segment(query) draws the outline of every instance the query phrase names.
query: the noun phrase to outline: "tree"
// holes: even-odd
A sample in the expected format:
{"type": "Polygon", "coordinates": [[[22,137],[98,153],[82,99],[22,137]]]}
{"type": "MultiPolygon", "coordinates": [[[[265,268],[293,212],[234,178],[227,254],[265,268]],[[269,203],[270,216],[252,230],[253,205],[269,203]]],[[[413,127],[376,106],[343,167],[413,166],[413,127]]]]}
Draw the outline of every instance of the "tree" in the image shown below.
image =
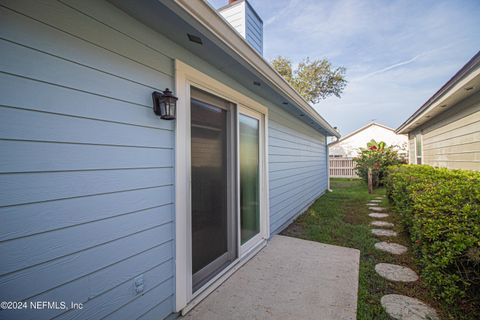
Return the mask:
{"type": "Polygon", "coordinates": [[[273,68],[283,76],[287,82],[288,82],[309,102],[315,104],[331,95],[340,96],[344,89],[347,83],[345,76],[345,67],[333,67],[331,63],[326,59],[319,59],[311,60],[307,57],[300,62],[295,70],[292,69],[292,60],[279,56],[271,61],[273,68]]]}
{"type": "Polygon", "coordinates": [[[383,183],[383,182],[388,166],[404,163],[404,159],[401,158],[393,146],[387,146],[385,142],[378,142],[373,139],[367,143],[367,148],[360,148],[360,153],[354,160],[356,164],[356,170],[358,175],[368,183],[370,194],[374,188],[383,183]]]}

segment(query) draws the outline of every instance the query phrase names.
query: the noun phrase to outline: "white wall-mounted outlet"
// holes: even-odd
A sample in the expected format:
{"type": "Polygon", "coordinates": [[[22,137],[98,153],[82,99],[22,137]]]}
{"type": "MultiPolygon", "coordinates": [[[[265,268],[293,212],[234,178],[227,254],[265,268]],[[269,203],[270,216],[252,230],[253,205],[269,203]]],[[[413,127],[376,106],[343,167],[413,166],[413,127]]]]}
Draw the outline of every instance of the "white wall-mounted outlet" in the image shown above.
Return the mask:
{"type": "Polygon", "coordinates": [[[134,279],[134,285],[136,294],[139,294],[143,292],[144,290],[144,278],[142,274],[134,279]]]}

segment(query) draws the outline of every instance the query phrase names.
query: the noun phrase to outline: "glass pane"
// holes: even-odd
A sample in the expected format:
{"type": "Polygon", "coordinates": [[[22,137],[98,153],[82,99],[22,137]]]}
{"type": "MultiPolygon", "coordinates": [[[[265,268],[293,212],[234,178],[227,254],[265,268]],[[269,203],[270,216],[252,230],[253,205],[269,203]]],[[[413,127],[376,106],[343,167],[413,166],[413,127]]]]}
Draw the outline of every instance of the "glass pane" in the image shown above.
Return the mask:
{"type": "Polygon", "coordinates": [[[417,164],[422,164],[422,141],[421,136],[422,135],[418,134],[416,136],[416,150],[417,164]]]}
{"type": "Polygon", "coordinates": [[[418,134],[416,136],[416,151],[417,157],[421,157],[422,155],[422,145],[421,136],[422,135],[418,134]]]}
{"type": "Polygon", "coordinates": [[[259,176],[259,122],[257,119],[243,115],[239,115],[240,149],[240,195],[241,227],[241,244],[243,244],[254,236],[259,233],[260,229],[259,176]]]}
{"type": "Polygon", "coordinates": [[[228,251],[228,243],[227,176],[227,111],[210,104],[192,98],[191,103],[191,167],[192,239],[192,270],[193,274],[200,270],[228,251]]]}

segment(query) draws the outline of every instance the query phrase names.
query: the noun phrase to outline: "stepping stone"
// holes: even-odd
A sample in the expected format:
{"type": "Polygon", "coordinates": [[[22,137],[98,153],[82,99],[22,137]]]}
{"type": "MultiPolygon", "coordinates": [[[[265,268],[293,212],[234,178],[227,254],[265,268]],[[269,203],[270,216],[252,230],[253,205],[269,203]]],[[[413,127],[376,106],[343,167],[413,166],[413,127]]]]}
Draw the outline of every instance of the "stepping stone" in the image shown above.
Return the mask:
{"type": "Polygon", "coordinates": [[[384,198],[386,196],[378,196],[373,199],[377,200],[380,200],[384,198]]]}
{"type": "Polygon", "coordinates": [[[384,227],[389,228],[394,227],[394,224],[392,223],[387,222],[383,221],[374,221],[369,224],[377,227],[384,227]]]}
{"type": "Polygon", "coordinates": [[[410,268],[393,264],[384,263],[380,263],[375,266],[376,272],[381,276],[391,281],[400,282],[414,282],[418,280],[418,275],[410,268]]]}
{"type": "Polygon", "coordinates": [[[384,213],[370,213],[369,216],[373,218],[385,218],[389,216],[388,214],[384,213]]]}
{"type": "Polygon", "coordinates": [[[370,203],[379,203],[383,200],[377,199],[372,199],[374,200],[370,200],[370,203]]]}
{"type": "Polygon", "coordinates": [[[374,207],[370,207],[371,210],[376,211],[384,211],[385,209],[386,208],[375,206],[374,207]]]}
{"type": "Polygon", "coordinates": [[[392,237],[396,237],[397,235],[397,233],[391,230],[381,229],[373,229],[371,230],[372,234],[379,236],[392,237]]]}
{"type": "Polygon", "coordinates": [[[374,247],[379,250],[390,253],[396,255],[400,255],[404,253],[408,250],[405,246],[396,243],[382,242],[377,242],[379,243],[375,243],[374,247]]]}
{"type": "Polygon", "coordinates": [[[393,294],[382,296],[381,301],[381,305],[390,316],[395,319],[402,320],[440,320],[435,310],[421,301],[413,298],[401,295],[393,294]]]}

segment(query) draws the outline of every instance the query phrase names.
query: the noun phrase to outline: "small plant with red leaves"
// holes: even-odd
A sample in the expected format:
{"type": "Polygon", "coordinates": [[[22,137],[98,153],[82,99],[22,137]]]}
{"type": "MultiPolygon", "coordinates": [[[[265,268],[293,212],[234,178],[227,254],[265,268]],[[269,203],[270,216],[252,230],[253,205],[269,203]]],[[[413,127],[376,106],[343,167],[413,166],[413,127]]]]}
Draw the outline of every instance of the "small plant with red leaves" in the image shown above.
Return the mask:
{"type": "Polygon", "coordinates": [[[367,148],[360,148],[360,152],[359,156],[355,158],[357,174],[366,181],[368,181],[368,170],[370,169],[372,173],[373,187],[377,187],[383,184],[383,177],[388,166],[404,163],[404,159],[400,157],[397,151],[391,146],[387,146],[385,142],[382,141],[378,142],[373,139],[367,144],[367,148]]]}

